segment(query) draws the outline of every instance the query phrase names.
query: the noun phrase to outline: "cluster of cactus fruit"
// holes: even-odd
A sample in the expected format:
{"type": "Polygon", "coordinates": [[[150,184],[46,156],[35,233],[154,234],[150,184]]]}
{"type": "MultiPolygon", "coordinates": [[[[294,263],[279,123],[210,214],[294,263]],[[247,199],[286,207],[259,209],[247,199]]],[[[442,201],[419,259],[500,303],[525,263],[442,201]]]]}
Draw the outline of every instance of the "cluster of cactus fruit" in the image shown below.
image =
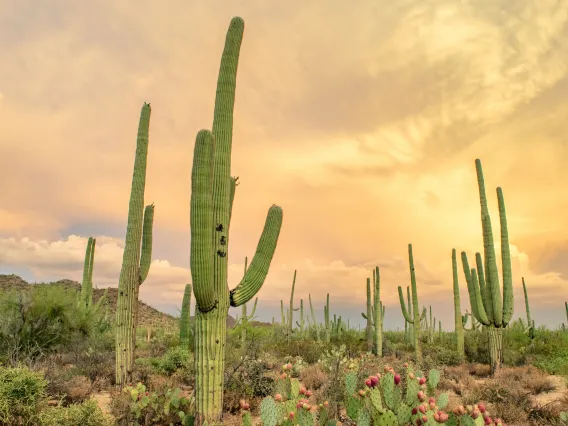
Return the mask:
{"type": "Polygon", "coordinates": [[[405,364],[404,378],[390,367],[385,366],[384,373],[380,373],[375,376],[370,376],[366,379],[364,388],[357,390],[357,372],[353,370],[347,373],[345,380],[346,406],[347,415],[360,426],[405,426],[409,425],[424,426],[439,424],[471,426],[496,425],[505,426],[500,419],[492,419],[482,404],[468,408],[459,407],[452,412],[444,411],[448,404],[448,394],[444,393],[435,398],[434,393],[440,378],[440,373],[436,370],[431,370],[427,378],[414,371],[410,365],[405,364]]]}
{"type": "MultiPolygon", "coordinates": [[[[282,366],[282,372],[276,383],[276,392],[274,397],[270,396],[263,399],[260,406],[260,413],[263,426],[293,426],[297,425],[304,426],[313,426],[317,425],[326,426],[334,426],[338,423],[330,418],[330,414],[328,410],[329,403],[326,401],[317,405],[313,400],[313,395],[311,391],[302,386],[297,378],[291,377],[293,366],[290,362],[282,366]]],[[[243,411],[243,426],[250,426],[250,414],[245,408],[243,411]]],[[[243,410],[243,403],[241,407],[243,410]]]]}

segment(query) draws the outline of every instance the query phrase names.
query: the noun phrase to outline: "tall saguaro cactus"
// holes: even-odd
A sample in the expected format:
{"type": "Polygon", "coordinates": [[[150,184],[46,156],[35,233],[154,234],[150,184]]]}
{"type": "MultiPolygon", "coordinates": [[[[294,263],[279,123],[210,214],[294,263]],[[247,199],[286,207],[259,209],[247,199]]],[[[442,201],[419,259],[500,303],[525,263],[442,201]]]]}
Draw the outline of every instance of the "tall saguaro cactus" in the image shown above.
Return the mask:
{"type": "Polygon", "coordinates": [[[129,206],[128,220],[122,266],[119,280],[116,316],[116,384],[121,387],[125,384],[132,381],[132,369],[134,362],[134,355],[138,306],[139,287],[145,280],[149,272],[151,261],[153,220],[154,214],[154,204],[144,207],[144,196],[146,177],[149,126],[151,110],[150,104],[145,103],[142,107],[138,129],[137,144],[129,206]]]}
{"type": "Polygon", "coordinates": [[[293,312],[295,311],[294,306],[294,298],[295,286],[296,282],[297,270],[295,270],[294,273],[291,291],[290,299],[289,303],[288,320],[288,337],[290,337],[292,333],[293,329],[293,312]]]}
{"type": "Polygon", "coordinates": [[[371,353],[373,346],[373,340],[372,309],[372,300],[371,279],[367,277],[366,282],[367,304],[366,315],[363,315],[367,322],[366,327],[367,351],[371,353]]]}
{"type": "Polygon", "coordinates": [[[190,221],[191,225],[191,240],[190,263],[197,309],[195,333],[195,425],[217,424],[222,422],[226,330],[226,322],[229,306],[238,307],[252,299],[262,286],[268,272],[276,247],[282,221],[282,209],[274,205],[269,209],[264,228],[254,256],[242,280],[233,290],[229,291],[227,282],[229,230],[236,180],[230,176],[233,121],[237,67],[244,28],[243,20],[237,17],[232,19],[227,34],[219,72],[212,131],[203,130],[198,133],[195,145],[191,180],[192,184],[190,221]]]}
{"type": "Polygon", "coordinates": [[[371,295],[371,280],[367,277],[367,314],[361,313],[362,317],[367,320],[367,333],[370,334],[370,344],[368,343],[368,350],[374,352],[372,353],[378,356],[382,356],[383,338],[383,324],[385,308],[380,299],[380,272],[378,267],[374,267],[372,280],[373,284],[373,291],[371,295]]]}
{"type": "Polygon", "coordinates": [[[454,304],[454,309],[455,329],[457,350],[459,357],[463,360],[465,357],[464,332],[464,324],[463,317],[461,313],[460,295],[460,291],[458,278],[457,259],[456,249],[454,248],[452,251],[452,260],[453,282],[454,304]]]}
{"type": "Polygon", "coordinates": [[[179,331],[180,346],[185,350],[189,350],[190,342],[191,324],[190,326],[191,307],[192,285],[188,283],[185,287],[183,296],[181,313],[180,320],[180,333],[179,331]]]}
{"type": "Polygon", "coordinates": [[[311,294],[309,294],[309,302],[310,310],[312,321],[313,322],[316,334],[316,340],[319,341],[320,339],[320,328],[318,322],[317,322],[313,306],[311,298],[311,294]]]}
{"type": "Polygon", "coordinates": [[[398,289],[399,297],[402,312],[406,321],[413,326],[413,344],[415,351],[415,355],[416,361],[420,361],[422,358],[422,352],[420,344],[420,323],[421,319],[418,306],[419,307],[416,281],[414,263],[413,259],[412,244],[408,244],[409,263],[411,280],[412,300],[412,307],[413,317],[411,318],[405,305],[404,297],[402,289],[399,285],[398,289]]]}
{"type": "Polygon", "coordinates": [[[531,339],[535,337],[535,322],[531,318],[529,299],[526,284],[523,276],[522,278],[522,282],[525,302],[525,306],[527,321],[527,326],[525,331],[526,335],[527,333],[531,339]]]}
{"type": "Polygon", "coordinates": [[[500,368],[503,350],[502,345],[502,329],[508,325],[513,315],[514,307],[511,260],[505,207],[502,189],[498,186],[497,194],[501,233],[501,247],[503,286],[503,296],[501,294],[491,222],[488,209],[483,174],[480,159],[475,160],[480,199],[484,252],[484,261],[482,262],[481,255],[476,253],[477,268],[470,269],[466,253],[462,251],[462,261],[468,287],[469,296],[473,315],[480,323],[488,327],[491,365],[491,371],[492,375],[500,368]]]}
{"type": "Polygon", "coordinates": [[[81,294],[80,294],[82,303],[88,308],[92,305],[93,285],[92,281],[94,260],[94,256],[96,241],[96,239],[89,237],[86,250],[84,262],[83,276],[81,288],[81,294]]]}

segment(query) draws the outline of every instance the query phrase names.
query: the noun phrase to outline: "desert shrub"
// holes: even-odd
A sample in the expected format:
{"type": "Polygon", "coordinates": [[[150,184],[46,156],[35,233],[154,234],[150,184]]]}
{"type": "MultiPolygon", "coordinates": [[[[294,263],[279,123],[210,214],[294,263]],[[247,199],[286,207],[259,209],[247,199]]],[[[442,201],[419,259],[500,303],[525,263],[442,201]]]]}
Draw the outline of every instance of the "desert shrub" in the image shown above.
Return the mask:
{"type": "Polygon", "coordinates": [[[112,426],[114,421],[105,415],[94,400],[88,400],[82,403],[74,404],[66,407],[60,406],[47,408],[39,414],[39,426],[45,426],[73,425],[90,426],[112,426]]]}
{"type": "Polygon", "coordinates": [[[46,396],[46,389],[47,383],[42,373],[33,371],[25,367],[8,368],[0,367],[0,425],[9,425],[14,424],[14,420],[17,419],[18,424],[30,425],[37,424],[37,415],[45,402],[46,396]]]}
{"type": "Polygon", "coordinates": [[[0,356],[14,367],[21,362],[30,364],[42,357],[58,351],[69,352],[81,344],[81,351],[85,349],[84,342],[88,342],[90,336],[98,335],[108,331],[108,327],[102,325],[105,321],[104,315],[100,312],[83,308],[78,304],[77,291],[56,285],[34,285],[28,291],[0,293],[0,356]]]}

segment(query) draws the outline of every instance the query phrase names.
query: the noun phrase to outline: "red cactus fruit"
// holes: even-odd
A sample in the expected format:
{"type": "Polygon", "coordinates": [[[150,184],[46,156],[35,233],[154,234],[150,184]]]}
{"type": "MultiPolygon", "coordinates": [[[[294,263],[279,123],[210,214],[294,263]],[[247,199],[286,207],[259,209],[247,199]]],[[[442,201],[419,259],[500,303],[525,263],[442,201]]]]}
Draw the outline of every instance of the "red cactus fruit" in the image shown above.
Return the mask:
{"type": "Polygon", "coordinates": [[[275,400],[278,402],[281,402],[282,400],[283,399],[281,394],[277,393],[275,396],[275,400]]]}
{"type": "Polygon", "coordinates": [[[401,381],[401,376],[398,374],[397,373],[394,377],[394,381],[395,385],[399,385],[401,381]]]}
{"type": "Polygon", "coordinates": [[[419,380],[419,384],[422,385],[426,383],[426,379],[425,377],[421,377],[419,380]]]}

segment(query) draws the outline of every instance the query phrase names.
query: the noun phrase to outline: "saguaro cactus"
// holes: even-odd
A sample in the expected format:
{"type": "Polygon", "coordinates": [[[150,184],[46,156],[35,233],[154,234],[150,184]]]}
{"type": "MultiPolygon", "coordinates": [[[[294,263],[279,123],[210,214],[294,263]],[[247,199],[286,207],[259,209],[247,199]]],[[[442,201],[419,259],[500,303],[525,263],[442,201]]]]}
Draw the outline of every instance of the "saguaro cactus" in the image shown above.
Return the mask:
{"type": "Polygon", "coordinates": [[[197,303],[195,345],[195,425],[222,423],[223,392],[226,336],[226,322],[229,306],[238,307],[252,299],[263,284],[275,251],[282,221],[282,209],[274,205],[269,209],[264,228],[250,266],[239,284],[230,292],[227,283],[229,230],[236,180],[230,174],[233,120],[237,66],[244,29],[244,21],[237,17],[232,19],[227,34],[219,73],[212,131],[202,130],[197,135],[193,160],[190,222],[191,226],[191,239],[190,262],[195,298],[197,303]]]}
{"type": "Polygon", "coordinates": [[[367,314],[361,313],[362,317],[367,320],[367,333],[370,329],[371,339],[371,345],[368,344],[368,350],[373,352],[376,356],[382,356],[382,348],[383,344],[382,339],[383,324],[385,308],[380,300],[380,275],[379,268],[375,267],[373,270],[373,291],[370,295],[370,278],[367,279],[367,314]],[[371,307],[371,298],[373,302],[371,307]]]}
{"type": "Polygon", "coordinates": [[[366,328],[367,350],[369,352],[371,352],[373,347],[373,336],[372,313],[372,300],[371,279],[367,277],[366,282],[367,304],[366,315],[362,315],[366,320],[366,328]]]}
{"type": "MultiPolygon", "coordinates": [[[[245,302],[242,306],[241,320],[242,322],[241,337],[241,341],[244,349],[247,337],[247,330],[249,322],[253,320],[257,308],[258,298],[255,298],[252,311],[250,315],[248,315],[247,310],[247,305],[245,302]]],[[[246,274],[248,262],[248,258],[245,256],[244,274],[246,274]]]]}
{"type": "Polygon", "coordinates": [[[497,187],[497,194],[501,233],[501,247],[503,286],[503,297],[501,294],[491,222],[488,209],[483,174],[480,159],[475,160],[480,199],[484,252],[484,262],[482,262],[481,255],[476,253],[477,269],[469,267],[466,253],[462,251],[462,261],[468,287],[469,296],[473,315],[480,323],[488,327],[492,376],[500,367],[502,358],[502,329],[506,327],[513,316],[514,306],[510,251],[506,215],[503,193],[501,188],[497,187]]]}
{"type": "Polygon", "coordinates": [[[89,308],[92,304],[93,288],[92,278],[93,274],[94,256],[96,241],[96,239],[89,237],[86,250],[84,262],[83,276],[81,288],[81,300],[85,307],[89,308]]]}
{"type": "Polygon", "coordinates": [[[527,326],[525,332],[532,340],[535,336],[535,322],[531,318],[530,308],[528,295],[526,285],[524,278],[523,276],[522,278],[522,282],[524,294],[525,301],[525,305],[527,321],[527,326]]]}
{"type": "Polygon", "coordinates": [[[138,306],[139,287],[145,280],[150,269],[152,245],[152,234],[154,211],[154,204],[144,207],[144,196],[147,164],[149,124],[151,111],[150,104],[145,103],[141,111],[138,131],[136,152],[130,198],[128,220],[122,266],[119,280],[116,316],[116,383],[121,389],[124,384],[132,381],[132,367],[134,363],[134,355],[138,306]]]}
{"type": "Polygon", "coordinates": [[[415,355],[416,361],[420,361],[422,358],[422,352],[420,344],[420,322],[421,320],[419,312],[419,307],[416,280],[412,249],[412,244],[408,244],[409,263],[411,280],[412,300],[412,305],[413,317],[411,318],[406,308],[402,288],[398,287],[399,298],[402,312],[405,319],[409,324],[413,325],[413,344],[415,351],[415,355]]]}
{"type": "Polygon", "coordinates": [[[331,330],[330,319],[330,300],[329,293],[327,293],[326,299],[326,303],[324,306],[324,325],[325,337],[325,341],[328,342],[330,341],[330,334],[331,330]]]}
{"type": "MultiPolygon", "coordinates": [[[[454,304],[454,309],[455,329],[457,350],[458,354],[462,360],[465,358],[464,333],[464,319],[461,313],[460,294],[459,282],[458,281],[457,258],[456,250],[455,247],[452,251],[452,260],[453,282],[454,304]]],[[[466,315],[465,320],[467,322],[467,317],[466,315]]]]}
{"type": "Polygon", "coordinates": [[[179,335],[180,341],[180,346],[185,350],[190,350],[190,325],[192,285],[188,283],[185,287],[184,292],[180,320],[180,331],[179,335]]]}
{"type": "Polygon", "coordinates": [[[296,280],[297,272],[295,269],[294,273],[290,297],[288,315],[288,336],[290,337],[293,331],[293,312],[295,311],[294,306],[294,296],[296,280]]]}
{"type": "Polygon", "coordinates": [[[310,310],[312,321],[313,322],[316,334],[316,340],[319,341],[320,339],[319,325],[317,321],[312,303],[311,297],[311,293],[309,296],[309,302],[310,310]]]}

